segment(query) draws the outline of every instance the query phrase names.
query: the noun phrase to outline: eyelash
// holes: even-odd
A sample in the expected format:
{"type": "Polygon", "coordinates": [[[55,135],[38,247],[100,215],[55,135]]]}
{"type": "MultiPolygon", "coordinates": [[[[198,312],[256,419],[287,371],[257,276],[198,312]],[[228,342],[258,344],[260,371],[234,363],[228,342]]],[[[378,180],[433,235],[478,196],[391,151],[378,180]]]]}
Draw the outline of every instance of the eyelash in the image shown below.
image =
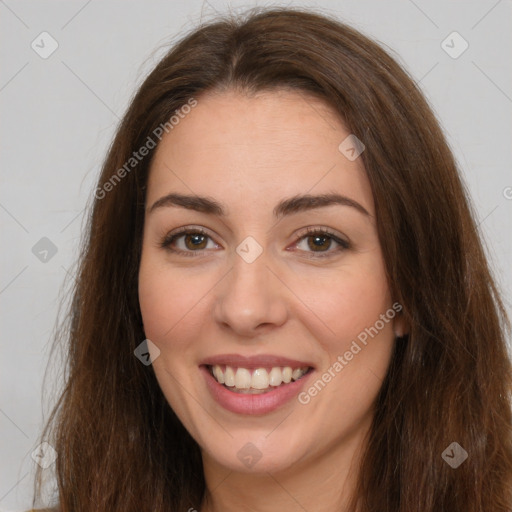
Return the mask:
{"type": "MultiPolygon", "coordinates": [[[[301,241],[315,235],[322,237],[329,238],[338,244],[338,248],[334,250],[330,250],[317,252],[313,251],[307,257],[315,259],[329,257],[350,248],[349,242],[339,238],[336,234],[325,228],[314,228],[308,227],[299,237],[294,245],[296,245],[301,241]]],[[[170,246],[176,240],[185,235],[203,235],[213,240],[207,232],[201,228],[185,227],[176,232],[172,232],[166,235],[160,243],[160,247],[174,253],[180,254],[187,257],[199,257],[205,249],[200,249],[196,251],[175,249],[170,246]]]]}

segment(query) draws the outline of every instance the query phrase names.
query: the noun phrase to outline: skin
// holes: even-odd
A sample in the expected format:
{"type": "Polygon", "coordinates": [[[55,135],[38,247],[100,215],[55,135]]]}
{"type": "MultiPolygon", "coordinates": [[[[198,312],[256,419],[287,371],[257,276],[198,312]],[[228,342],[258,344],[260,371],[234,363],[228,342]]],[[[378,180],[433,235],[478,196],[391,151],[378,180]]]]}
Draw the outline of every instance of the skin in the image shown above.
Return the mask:
{"type": "Polygon", "coordinates": [[[198,366],[204,358],[219,354],[271,354],[311,362],[315,369],[308,382],[312,384],[344,353],[363,330],[373,325],[393,305],[376,228],[373,198],[361,157],[351,162],[337,147],[349,134],[339,117],[322,101],[297,91],[277,90],[250,96],[231,91],[200,96],[196,107],[161,140],[151,167],[147,191],[147,204],[139,279],[139,298],[146,336],[161,350],[152,365],[166,399],[201,447],[207,490],[201,511],[343,510],[353,486],[361,454],[373,415],[373,404],[385,377],[396,335],[404,332],[399,315],[389,321],[317,395],[304,405],[295,398],[273,412],[257,416],[239,415],[224,409],[212,399],[198,366]],[[300,194],[326,194],[338,192],[363,205],[367,215],[350,206],[337,204],[275,218],[272,210],[279,201],[300,194]],[[158,199],[172,192],[207,196],[223,204],[228,214],[223,217],[174,206],[149,209],[158,199]],[[186,226],[203,227],[208,233],[199,250],[184,236],[174,241],[173,248],[198,254],[190,257],[160,247],[167,233],[186,226]],[[350,245],[346,249],[328,240],[320,240],[323,259],[303,228],[328,228],[350,245]],[[264,251],[254,262],[248,264],[235,250],[248,235],[254,238],[264,251]],[[261,459],[250,468],[244,466],[236,455],[250,441],[261,453],[261,459]]]}

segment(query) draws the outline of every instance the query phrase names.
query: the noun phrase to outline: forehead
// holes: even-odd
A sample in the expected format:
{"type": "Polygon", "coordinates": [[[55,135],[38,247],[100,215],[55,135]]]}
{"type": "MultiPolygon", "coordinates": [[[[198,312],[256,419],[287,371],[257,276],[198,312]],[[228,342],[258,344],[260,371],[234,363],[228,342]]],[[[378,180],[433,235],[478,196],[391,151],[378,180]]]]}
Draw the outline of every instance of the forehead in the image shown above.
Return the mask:
{"type": "Polygon", "coordinates": [[[151,166],[148,185],[148,204],[171,191],[213,196],[236,209],[236,203],[271,207],[284,197],[307,193],[317,194],[335,192],[346,194],[358,201],[372,214],[373,200],[361,157],[350,161],[338,147],[350,135],[339,116],[322,100],[302,92],[286,90],[274,90],[250,96],[237,92],[209,93],[199,97],[196,106],[162,138],[151,166]]]}

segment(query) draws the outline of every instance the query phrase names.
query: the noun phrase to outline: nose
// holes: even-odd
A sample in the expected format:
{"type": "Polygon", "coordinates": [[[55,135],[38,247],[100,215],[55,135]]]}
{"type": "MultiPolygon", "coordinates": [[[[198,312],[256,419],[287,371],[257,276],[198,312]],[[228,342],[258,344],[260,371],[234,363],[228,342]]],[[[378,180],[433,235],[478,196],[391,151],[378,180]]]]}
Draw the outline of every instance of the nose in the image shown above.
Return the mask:
{"type": "Polygon", "coordinates": [[[288,311],[286,300],[286,288],[283,284],[269,268],[267,258],[263,255],[249,264],[237,255],[231,270],[216,288],[216,294],[213,312],[216,321],[225,328],[229,328],[239,336],[252,337],[282,325],[286,322],[288,311]]]}

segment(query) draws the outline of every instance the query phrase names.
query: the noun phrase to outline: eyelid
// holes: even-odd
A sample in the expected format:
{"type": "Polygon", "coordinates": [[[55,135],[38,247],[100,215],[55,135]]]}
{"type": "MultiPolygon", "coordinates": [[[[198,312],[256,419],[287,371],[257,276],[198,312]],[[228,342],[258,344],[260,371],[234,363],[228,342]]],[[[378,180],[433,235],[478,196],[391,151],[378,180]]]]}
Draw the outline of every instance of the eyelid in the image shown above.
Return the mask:
{"type": "Polygon", "coordinates": [[[305,235],[321,234],[328,235],[331,237],[340,241],[340,243],[349,244],[348,240],[344,240],[342,234],[330,228],[321,226],[308,226],[301,229],[295,236],[298,238],[304,238],[305,235]]]}
{"type": "Polygon", "coordinates": [[[171,237],[190,233],[191,232],[203,234],[213,239],[212,235],[207,228],[201,226],[193,225],[185,225],[170,231],[164,237],[164,239],[173,238],[171,237]]]}

